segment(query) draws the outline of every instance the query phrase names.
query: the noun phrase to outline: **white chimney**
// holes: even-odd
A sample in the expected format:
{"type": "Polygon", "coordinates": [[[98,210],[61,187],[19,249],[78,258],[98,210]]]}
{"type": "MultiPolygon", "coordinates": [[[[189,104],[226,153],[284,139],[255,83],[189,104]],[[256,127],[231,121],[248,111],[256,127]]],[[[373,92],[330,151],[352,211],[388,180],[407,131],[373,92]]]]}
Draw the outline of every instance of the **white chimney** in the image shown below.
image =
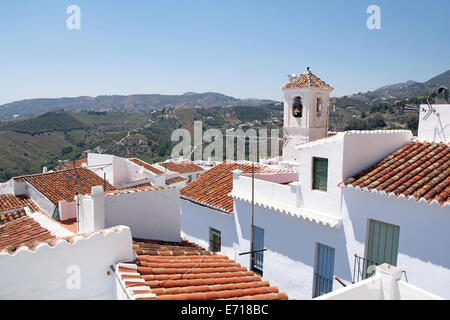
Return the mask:
{"type": "Polygon", "coordinates": [[[48,168],[47,167],[43,167],[43,171],[41,172],[46,173],[48,172],[48,168]]]}
{"type": "Polygon", "coordinates": [[[94,186],[91,190],[91,195],[93,203],[93,220],[94,230],[98,230],[106,228],[105,227],[105,198],[102,186],[94,186]]]}
{"type": "Polygon", "coordinates": [[[94,186],[91,190],[91,196],[80,196],[78,206],[78,232],[83,233],[87,233],[106,228],[105,227],[105,198],[102,186],[94,186]]]}
{"type": "Polygon", "coordinates": [[[376,267],[376,274],[380,276],[383,298],[385,300],[400,300],[401,297],[398,282],[401,280],[403,271],[399,268],[385,263],[376,267]]]}

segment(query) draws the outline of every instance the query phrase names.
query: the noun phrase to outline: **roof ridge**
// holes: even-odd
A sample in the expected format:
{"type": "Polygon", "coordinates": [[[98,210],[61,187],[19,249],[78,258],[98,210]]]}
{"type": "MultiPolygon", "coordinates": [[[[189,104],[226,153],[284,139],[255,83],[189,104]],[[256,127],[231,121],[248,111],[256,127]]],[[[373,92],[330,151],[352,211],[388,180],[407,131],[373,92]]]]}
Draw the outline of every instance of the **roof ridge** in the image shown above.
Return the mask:
{"type": "Polygon", "coordinates": [[[20,176],[16,176],[11,179],[17,179],[31,177],[43,175],[47,175],[56,174],[63,172],[74,170],[82,169],[85,170],[90,170],[84,167],[75,167],[77,168],[72,168],[59,170],[55,171],[44,172],[32,174],[20,176]]]}

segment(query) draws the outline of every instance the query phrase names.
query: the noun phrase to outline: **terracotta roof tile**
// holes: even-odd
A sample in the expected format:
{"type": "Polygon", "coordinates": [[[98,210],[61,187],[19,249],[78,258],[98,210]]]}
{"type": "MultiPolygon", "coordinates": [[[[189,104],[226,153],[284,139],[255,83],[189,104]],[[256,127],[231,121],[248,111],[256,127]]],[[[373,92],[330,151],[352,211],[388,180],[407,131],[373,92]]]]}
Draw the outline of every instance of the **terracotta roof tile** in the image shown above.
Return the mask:
{"type": "Polygon", "coordinates": [[[138,185],[136,186],[123,189],[108,191],[104,193],[107,195],[113,195],[129,193],[137,192],[142,191],[155,190],[159,190],[169,188],[171,187],[163,186],[156,186],[149,184],[151,183],[146,183],[144,184],[138,185]]]}
{"type": "Polygon", "coordinates": [[[284,89],[293,88],[318,88],[332,90],[333,88],[327,84],[322,80],[308,70],[307,71],[300,75],[296,77],[290,82],[283,87],[284,89]]]}
{"type": "Polygon", "coordinates": [[[66,164],[61,167],[61,170],[73,169],[75,168],[82,167],[83,164],[86,164],[87,166],[88,160],[87,158],[83,158],[83,159],[76,160],[72,162],[70,162],[66,164]]]}
{"type": "MultiPolygon", "coordinates": [[[[217,165],[201,175],[196,179],[181,189],[180,193],[182,198],[199,202],[205,205],[228,213],[232,213],[234,204],[233,198],[228,194],[232,192],[233,182],[233,171],[237,169],[241,170],[245,173],[252,173],[252,164],[249,162],[226,161],[218,165],[217,165]]],[[[255,163],[255,173],[277,173],[288,172],[290,171],[274,169],[273,168],[255,163]]]]}
{"type": "Polygon", "coordinates": [[[6,250],[9,252],[13,252],[23,246],[27,246],[31,248],[42,242],[54,240],[58,239],[32,218],[26,215],[25,211],[22,209],[17,212],[11,214],[17,218],[0,225],[0,251],[6,250]]]}
{"type": "Polygon", "coordinates": [[[24,195],[20,195],[16,196],[11,194],[4,194],[0,195],[0,212],[5,211],[22,208],[28,206],[29,206],[31,211],[33,212],[38,210],[37,206],[29,197],[24,195]]]}
{"type": "Polygon", "coordinates": [[[163,174],[164,172],[156,168],[149,164],[148,163],[136,158],[131,158],[127,159],[134,163],[145,168],[146,169],[158,175],[163,174]]]}
{"type": "Polygon", "coordinates": [[[268,281],[264,281],[258,276],[233,261],[226,256],[215,255],[208,251],[196,245],[186,241],[176,242],[169,242],[135,239],[133,248],[139,256],[133,264],[135,268],[118,266],[118,272],[127,274],[119,274],[127,289],[133,291],[132,294],[143,294],[148,296],[135,299],[182,300],[240,299],[288,299],[287,294],[279,293],[277,287],[271,287],[268,281]],[[132,290],[133,286],[138,289],[132,290]]]}
{"type": "Polygon", "coordinates": [[[32,185],[52,202],[55,204],[62,200],[73,202],[78,189],[78,194],[90,194],[93,186],[106,186],[105,191],[111,191],[116,190],[116,188],[91,171],[85,168],[75,168],[66,170],[19,177],[15,177],[14,180],[18,182],[26,181],[32,185]]]}
{"type": "Polygon", "coordinates": [[[183,177],[179,176],[181,177],[176,177],[171,179],[167,179],[166,182],[167,185],[173,184],[187,180],[187,178],[183,177]]]}
{"type": "Polygon", "coordinates": [[[369,190],[385,191],[387,193],[394,193],[396,196],[403,195],[408,197],[413,195],[417,200],[426,199],[429,203],[436,199],[441,205],[450,202],[450,144],[440,143],[434,143],[413,141],[376,164],[342,183],[355,187],[366,188],[369,190]]]}
{"type": "Polygon", "coordinates": [[[191,161],[187,159],[182,159],[184,160],[171,160],[167,162],[161,162],[157,164],[171,171],[180,173],[181,174],[194,172],[205,171],[203,168],[191,161]]]}
{"type": "Polygon", "coordinates": [[[6,223],[23,217],[27,215],[26,214],[24,210],[22,209],[14,211],[0,213],[0,225],[2,225],[6,223]]]}

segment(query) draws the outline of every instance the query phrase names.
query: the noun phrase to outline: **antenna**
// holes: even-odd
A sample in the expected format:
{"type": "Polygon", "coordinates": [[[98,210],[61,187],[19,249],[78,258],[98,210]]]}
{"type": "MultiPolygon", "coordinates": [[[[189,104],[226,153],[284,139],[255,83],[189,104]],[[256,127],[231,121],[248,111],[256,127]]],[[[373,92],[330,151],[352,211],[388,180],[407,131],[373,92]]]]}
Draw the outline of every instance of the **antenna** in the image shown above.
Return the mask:
{"type": "Polygon", "coordinates": [[[430,115],[434,113],[435,115],[439,117],[439,115],[440,114],[436,113],[436,109],[432,106],[428,99],[427,100],[428,110],[427,110],[423,108],[422,111],[427,111],[427,112],[423,118],[423,120],[427,120],[430,116],[430,115]]]}
{"type": "Polygon", "coordinates": [[[69,179],[75,179],[76,195],[76,209],[77,227],[77,234],[79,231],[79,204],[80,206],[79,199],[79,181],[80,175],[77,173],[76,173],[73,175],[68,176],[69,179]]]}

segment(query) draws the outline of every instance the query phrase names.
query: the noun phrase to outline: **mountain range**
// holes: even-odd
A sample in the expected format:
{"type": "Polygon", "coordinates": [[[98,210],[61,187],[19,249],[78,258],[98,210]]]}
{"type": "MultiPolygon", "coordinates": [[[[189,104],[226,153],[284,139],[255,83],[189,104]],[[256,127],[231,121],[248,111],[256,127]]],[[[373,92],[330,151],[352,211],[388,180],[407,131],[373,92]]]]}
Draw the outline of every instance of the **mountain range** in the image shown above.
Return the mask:
{"type": "MultiPolygon", "coordinates": [[[[169,109],[175,107],[189,107],[210,108],[228,106],[260,106],[274,103],[277,101],[260,99],[239,99],[219,93],[209,92],[205,93],[187,92],[179,95],[144,94],[128,95],[105,95],[94,97],[83,96],[79,97],[33,99],[18,101],[6,104],[0,106],[0,120],[10,120],[27,118],[41,115],[48,112],[60,110],[78,111],[82,110],[93,111],[106,111],[111,112],[118,111],[128,113],[146,113],[155,110],[169,109]]],[[[430,95],[440,86],[450,87],[450,70],[447,71],[423,83],[410,80],[402,83],[387,85],[375,90],[348,96],[352,99],[371,104],[375,102],[400,99],[430,95]]]]}
{"type": "Polygon", "coordinates": [[[379,100],[402,99],[412,97],[417,97],[425,95],[429,95],[434,92],[440,86],[450,87],[450,70],[447,71],[439,75],[438,75],[423,83],[410,80],[402,83],[395,84],[384,86],[378,89],[364,93],[359,93],[350,96],[351,98],[369,102],[379,100]]]}
{"type": "Polygon", "coordinates": [[[181,95],[145,94],[122,96],[124,95],[106,95],[94,97],[85,96],[69,98],[55,98],[33,99],[18,101],[6,104],[0,106],[0,120],[8,120],[28,118],[40,115],[49,112],[63,109],[73,111],[87,110],[90,111],[107,111],[112,112],[117,111],[129,113],[143,113],[175,107],[196,107],[205,108],[242,105],[251,106],[258,106],[270,104],[276,102],[271,100],[255,99],[240,99],[228,96],[223,94],[211,92],[203,93],[188,92],[181,95]]]}

